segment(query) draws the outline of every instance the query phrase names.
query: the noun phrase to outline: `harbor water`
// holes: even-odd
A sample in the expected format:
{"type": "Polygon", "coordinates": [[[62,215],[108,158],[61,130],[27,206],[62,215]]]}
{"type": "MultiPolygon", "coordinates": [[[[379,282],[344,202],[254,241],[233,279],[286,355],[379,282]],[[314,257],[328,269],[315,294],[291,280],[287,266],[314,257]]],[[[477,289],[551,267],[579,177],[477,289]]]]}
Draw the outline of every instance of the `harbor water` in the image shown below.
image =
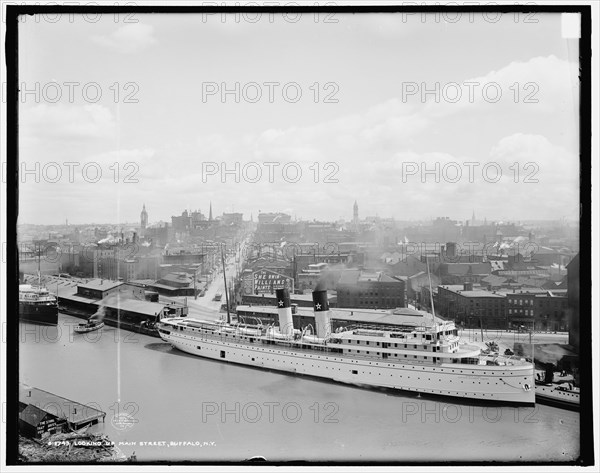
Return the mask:
{"type": "Polygon", "coordinates": [[[105,422],[92,427],[93,431],[106,433],[124,455],[135,454],[139,461],[241,461],[260,455],[271,461],[407,462],[476,461],[570,461],[579,457],[579,413],[539,404],[533,407],[498,406],[384,390],[363,388],[203,359],[177,351],[161,340],[108,326],[87,334],[73,334],[73,328],[80,320],[60,313],[58,327],[46,327],[20,323],[19,372],[21,382],[106,412],[105,422]]]}

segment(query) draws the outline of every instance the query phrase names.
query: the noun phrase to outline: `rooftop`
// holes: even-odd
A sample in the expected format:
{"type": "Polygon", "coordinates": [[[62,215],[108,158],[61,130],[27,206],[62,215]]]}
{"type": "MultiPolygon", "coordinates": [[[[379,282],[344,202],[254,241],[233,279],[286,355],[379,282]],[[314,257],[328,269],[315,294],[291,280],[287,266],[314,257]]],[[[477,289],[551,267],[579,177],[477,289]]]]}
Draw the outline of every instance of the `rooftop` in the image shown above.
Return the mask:
{"type": "Polygon", "coordinates": [[[168,281],[175,282],[181,284],[190,284],[194,281],[193,280],[187,273],[182,272],[179,272],[175,273],[169,273],[164,276],[159,280],[162,281],[168,281]]]}
{"type": "Polygon", "coordinates": [[[103,306],[124,311],[133,312],[150,316],[155,316],[164,310],[164,305],[159,303],[126,298],[116,296],[113,298],[107,298],[102,304],[103,306]]]}
{"type": "Polygon", "coordinates": [[[504,277],[493,275],[489,275],[482,279],[482,282],[488,283],[494,285],[500,285],[506,282],[508,279],[504,277]]]}
{"type": "Polygon", "coordinates": [[[24,384],[20,384],[19,389],[19,402],[29,405],[34,405],[41,410],[60,418],[66,418],[70,423],[79,424],[97,419],[105,416],[105,412],[93,408],[34,387],[30,387],[24,384]]]}
{"type": "Polygon", "coordinates": [[[124,283],[120,281],[115,281],[100,279],[95,279],[85,283],[79,284],[79,287],[87,289],[90,289],[104,291],[117,287],[124,283]]]}
{"type": "Polygon", "coordinates": [[[500,292],[493,292],[481,289],[476,287],[472,290],[465,290],[463,285],[442,285],[438,286],[449,291],[465,297],[484,298],[502,298],[506,296],[500,292]]]}
{"type": "Polygon", "coordinates": [[[486,262],[481,263],[443,263],[446,265],[448,274],[462,275],[471,274],[491,274],[491,267],[490,263],[486,262]]]}
{"type": "Polygon", "coordinates": [[[341,272],[340,278],[337,284],[344,284],[355,285],[361,282],[387,282],[400,283],[399,279],[390,276],[380,271],[362,271],[355,269],[349,269],[341,272]]]}

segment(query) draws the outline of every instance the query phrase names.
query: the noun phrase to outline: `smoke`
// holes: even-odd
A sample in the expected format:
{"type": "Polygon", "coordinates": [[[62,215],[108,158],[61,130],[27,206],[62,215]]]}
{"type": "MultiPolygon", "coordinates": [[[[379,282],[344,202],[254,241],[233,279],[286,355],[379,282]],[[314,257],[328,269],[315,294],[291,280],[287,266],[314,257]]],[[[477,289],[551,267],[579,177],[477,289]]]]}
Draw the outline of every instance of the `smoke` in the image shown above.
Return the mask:
{"type": "Polygon", "coordinates": [[[114,244],[118,242],[118,239],[116,238],[111,234],[110,233],[107,237],[98,241],[98,244],[114,244]]]}
{"type": "Polygon", "coordinates": [[[560,360],[566,355],[570,355],[571,353],[563,348],[559,345],[555,344],[547,344],[543,345],[535,345],[535,361],[542,363],[549,363],[557,365],[560,360]]]}
{"type": "Polygon", "coordinates": [[[327,284],[323,276],[322,276],[317,283],[314,289],[314,291],[323,291],[327,290],[327,284]]]}
{"type": "Polygon", "coordinates": [[[102,322],[105,317],[105,307],[102,305],[100,305],[98,309],[89,319],[92,320],[96,320],[102,322]]]}

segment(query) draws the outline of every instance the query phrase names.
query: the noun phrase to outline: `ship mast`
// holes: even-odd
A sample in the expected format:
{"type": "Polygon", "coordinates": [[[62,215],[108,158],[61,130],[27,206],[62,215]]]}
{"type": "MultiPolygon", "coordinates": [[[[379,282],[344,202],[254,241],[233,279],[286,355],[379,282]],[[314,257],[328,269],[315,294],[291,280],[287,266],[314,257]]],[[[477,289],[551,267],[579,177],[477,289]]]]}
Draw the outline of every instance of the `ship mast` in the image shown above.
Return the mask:
{"type": "Polygon", "coordinates": [[[224,254],[223,245],[221,245],[221,257],[223,270],[224,288],[227,310],[227,323],[230,324],[231,322],[230,316],[229,301],[229,297],[227,287],[226,271],[224,254]]]}
{"type": "Polygon", "coordinates": [[[41,245],[42,244],[38,243],[38,247],[37,251],[38,255],[38,288],[41,288],[41,245]]]}
{"type": "Polygon", "coordinates": [[[429,267],[429,260],[426,256],[427,271],[429,283],[429,290],[431,307],[432,313],[433,327],[436,332],[437,332],[435,317],[435,310],[434,306],[433,295],[431,279],[429,267]]]}

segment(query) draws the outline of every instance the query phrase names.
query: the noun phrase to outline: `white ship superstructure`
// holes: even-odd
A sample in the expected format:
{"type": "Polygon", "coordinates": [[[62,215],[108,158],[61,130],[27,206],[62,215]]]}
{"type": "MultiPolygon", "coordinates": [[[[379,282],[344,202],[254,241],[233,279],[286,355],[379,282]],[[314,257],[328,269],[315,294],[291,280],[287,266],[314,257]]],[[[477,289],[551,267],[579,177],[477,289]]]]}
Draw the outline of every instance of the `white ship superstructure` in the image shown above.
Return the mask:
{"type": "Polygon", "coordinates": [[[241,324],[229,324],[222,321],[207,321],[184,317],[162,319],[159,324],[159,335],[175,348],[202,357],[256,367],[324,378],[339,382],[506,403],[535,404],[533,365],[517,357],[482,355],[479,347],[471,347],[460,342],[454,323],[434,318],[416,317],[413,323],[400,324],[396,330],[376,330],[360,328],[351,328],[335,333],[330,333],[329,312],[326,291],[313,291],[315,327],[308,326],[301,331],[293,327],[288,289],[277,289],[279,326],[256,326],[241,324]]]}
{"type": "Polygon", "coordinates": [[[22,321],[47,325],[57,325],[58,319],[58,310],[57,297],[46,289],[40,285],[36,287],[28,284],[21,284],[19,287],[19,316],[22,321]]]}

